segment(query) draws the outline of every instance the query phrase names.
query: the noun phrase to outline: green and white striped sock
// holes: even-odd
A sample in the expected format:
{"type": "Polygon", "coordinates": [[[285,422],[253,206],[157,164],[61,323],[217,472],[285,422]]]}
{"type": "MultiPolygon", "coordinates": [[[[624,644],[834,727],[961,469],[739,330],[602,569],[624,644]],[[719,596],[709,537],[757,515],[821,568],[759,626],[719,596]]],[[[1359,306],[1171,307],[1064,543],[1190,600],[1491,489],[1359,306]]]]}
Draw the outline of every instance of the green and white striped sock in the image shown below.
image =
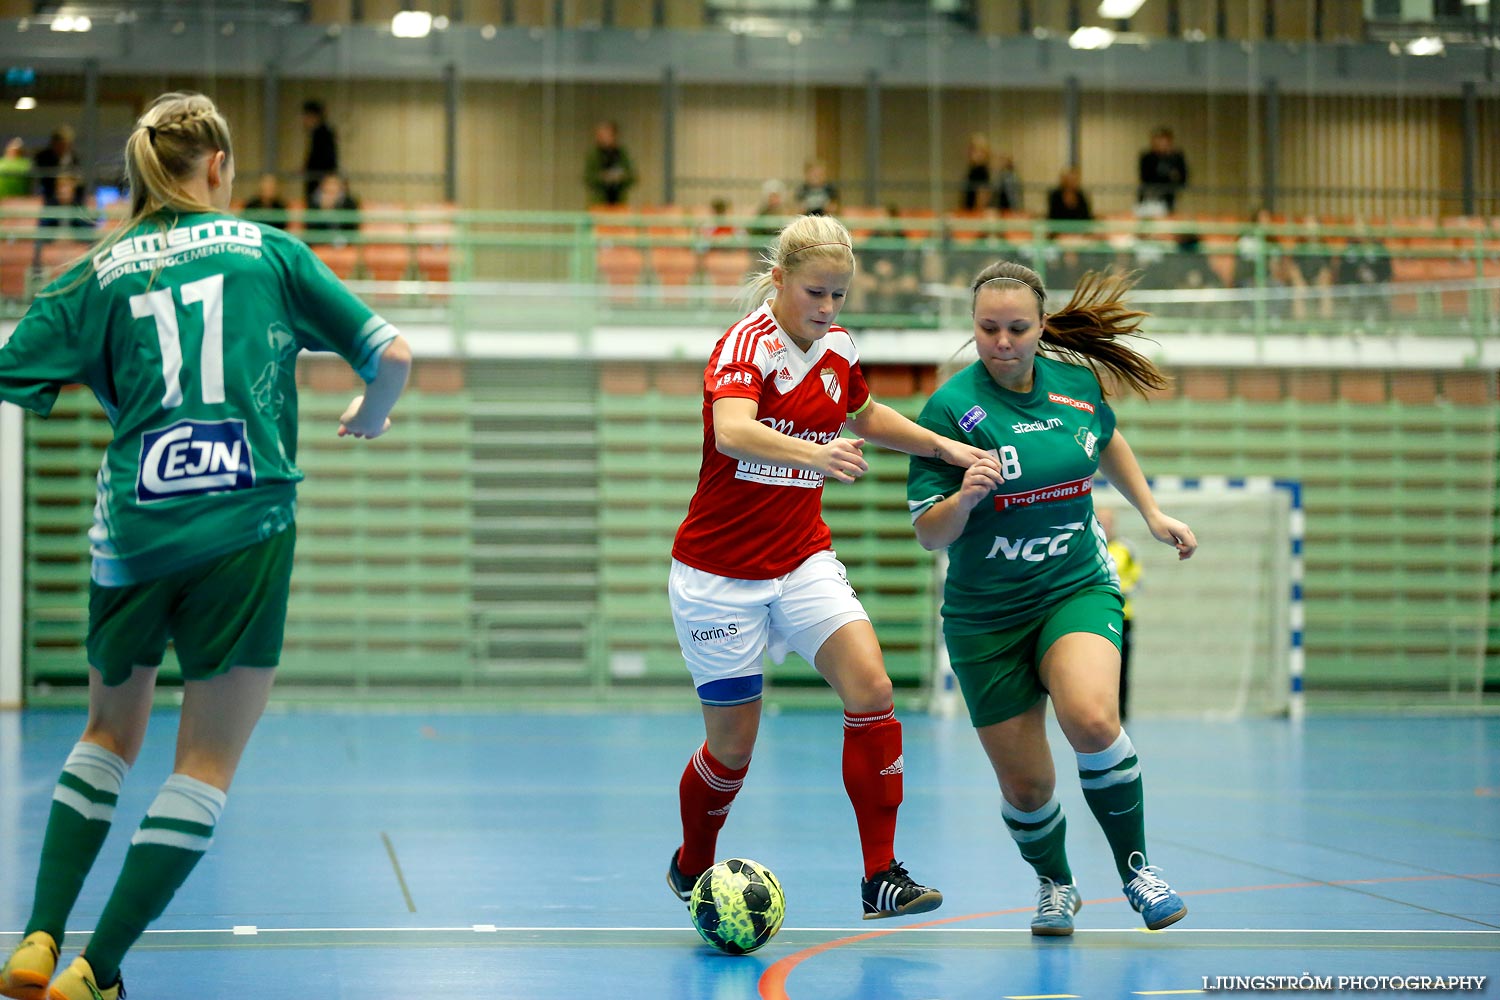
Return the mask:
{"type": "Polygon", "coordinates": [[[224,791],[179,773],[168,778],[134,836],[121,873],[85,953],[101,987],[115,983],[123,956],[151,923],[159,917],[209,846],[227,798],[224,791]]]}
{"type": "Polygon", "coordinates": [[[1024,860],[1031,864],[1039,876],[1048,878],[1059,884],[1072,884],[1073,878],[1065,851],[1066,817],[1055,795],[1044,805],[1035,811],[1025,812],[1002,799],[1002,817],[1024,860]]]}
{"type": "Polygon", "coordinates": [[[31,916],[24,933],[46,932],[61,944],[66,921],[111,826],[118,797],[129,765],[116,754],[95,744],[80,741],[71,751],[57,783],[45,833],[31,916]]]}
{"type": "Polygon", "coordinates": [[[1122,729],[1111,746],[1097,753],[1077,753],[1077,758],[1081,785],[1086,801],[1108,840],[1122,883],[1128,883],[1135,874],[1129,863],[1132,854],[1138,852],[1145,858],[1143,789],[1139,764],[1133,744],[1122,729]]]}

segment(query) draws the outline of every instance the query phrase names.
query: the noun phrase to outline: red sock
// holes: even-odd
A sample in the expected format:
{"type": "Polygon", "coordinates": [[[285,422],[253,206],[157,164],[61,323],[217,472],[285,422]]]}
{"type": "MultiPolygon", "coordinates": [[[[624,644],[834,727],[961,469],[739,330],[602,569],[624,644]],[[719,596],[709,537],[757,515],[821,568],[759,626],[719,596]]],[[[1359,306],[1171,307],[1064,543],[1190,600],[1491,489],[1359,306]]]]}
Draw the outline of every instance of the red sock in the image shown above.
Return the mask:
{"type": "Polygon", "coordinates": [[[844,713],[843,781],[855,812],[867,878],[890,865],[894,858],[894,837],[898,810],[903,797],[902,729],[892,707],[875,713],[844,713]]]}
{"type": "Polygon", "coordinates": [[[679,791],[684,840],[678,855],[677,864],[684,876],[695,877],[713,865],[718,834],[725,822],[730,806],[741,787],[748,768],[730,769],[715,759],[709,752],[705,742],[694,754],[686,767],[680,782],[679,791]]]}

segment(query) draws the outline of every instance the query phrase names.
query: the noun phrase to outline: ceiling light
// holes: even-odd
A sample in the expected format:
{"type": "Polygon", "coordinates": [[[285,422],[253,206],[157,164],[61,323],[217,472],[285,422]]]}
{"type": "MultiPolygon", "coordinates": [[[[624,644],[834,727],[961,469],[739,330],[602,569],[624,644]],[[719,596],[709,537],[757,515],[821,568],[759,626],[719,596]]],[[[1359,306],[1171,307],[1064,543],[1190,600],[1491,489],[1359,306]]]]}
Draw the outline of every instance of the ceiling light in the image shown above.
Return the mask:
{"type": "Polygon", "coordinates": [[[1444,52],[1445,48],[1442,38],[1435,36],[1423,36],[1411,40],[1406,43],[1405,50],[1409,55],[1420,56],[1440,55],[1444,52]]]}
{"type": "Polygon", "coordinates": [[[1098,9],[1098,16],[1109,19],[1127,19],[1133,16],[1143,4],[1145,0],[1101,0],[1098,9]]]}
{"type": "Polygon", "coordinates": [[[1068,42],[1069,46],[1075,49],[1090,50],[1099,50],[1107,48],[1114,42],[1116,36],[1114,32],[1107,28],[1091,26],[1077,28],[1069,37],[1068,42]]]}
{"type": "Polygon", "coordinates": [[[17,99],[14,109],[23,111],[36,109],[37,103],[36,99],[30,96],[24,96],[17,99]]]}
{"type": "Polygon", "coordinates": [[[391,28],[393,36],[400,38],[419,38],[426,37],[430,32],[433,26],[433,15],[427,11],[404,10],[398,12],[392,17],[391,28]]]}

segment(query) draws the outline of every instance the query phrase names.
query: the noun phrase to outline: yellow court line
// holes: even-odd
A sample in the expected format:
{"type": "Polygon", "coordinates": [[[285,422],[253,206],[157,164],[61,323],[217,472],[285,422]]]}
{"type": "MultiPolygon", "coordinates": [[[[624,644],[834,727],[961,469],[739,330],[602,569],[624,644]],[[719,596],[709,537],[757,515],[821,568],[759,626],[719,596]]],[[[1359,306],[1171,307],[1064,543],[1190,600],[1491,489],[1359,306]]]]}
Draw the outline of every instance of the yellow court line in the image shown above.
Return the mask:
{"type": "Polygon", "coordinates": [[[1079,1000],[1078,995],[1066,994],[1044,994],[1042,995],[1032,995],[1006,996],[1003,1000],[1079,1000]]]}
{"type": "Polygon", "coordinates": [[[1181,995],[1200,994],[1206,991],[1199,989],[1185,989],[1183,990],[1136,991],[1132,995],[1147,996],[1181,995]]]}

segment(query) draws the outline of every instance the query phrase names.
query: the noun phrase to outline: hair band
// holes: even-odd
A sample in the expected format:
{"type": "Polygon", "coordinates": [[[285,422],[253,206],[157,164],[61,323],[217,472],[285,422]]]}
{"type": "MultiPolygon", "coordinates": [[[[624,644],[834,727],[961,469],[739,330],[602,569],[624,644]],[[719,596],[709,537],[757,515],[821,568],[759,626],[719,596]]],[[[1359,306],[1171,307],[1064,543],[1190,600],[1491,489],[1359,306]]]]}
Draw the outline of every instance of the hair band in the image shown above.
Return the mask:
{"type": "Polygon", "coordinates": [[[852,254],[852,245],[839,241],[831,241],[812,244],[792,250],[786,252],[785,256],[790,256],[791,254],[818,247],[833,246],[840,246],[849,250],[852,254]]]}
{"type": "Polygon", "coordinates": [[[1039,302],[1044,302],[1044,293],[1030,283],[1021,279],[1010,276],[996,276],[986,280],[980,284],[980,288],[994,281],[1009,281],[1021,284],[1034,294],[1037,298],[1039,302]]]}

